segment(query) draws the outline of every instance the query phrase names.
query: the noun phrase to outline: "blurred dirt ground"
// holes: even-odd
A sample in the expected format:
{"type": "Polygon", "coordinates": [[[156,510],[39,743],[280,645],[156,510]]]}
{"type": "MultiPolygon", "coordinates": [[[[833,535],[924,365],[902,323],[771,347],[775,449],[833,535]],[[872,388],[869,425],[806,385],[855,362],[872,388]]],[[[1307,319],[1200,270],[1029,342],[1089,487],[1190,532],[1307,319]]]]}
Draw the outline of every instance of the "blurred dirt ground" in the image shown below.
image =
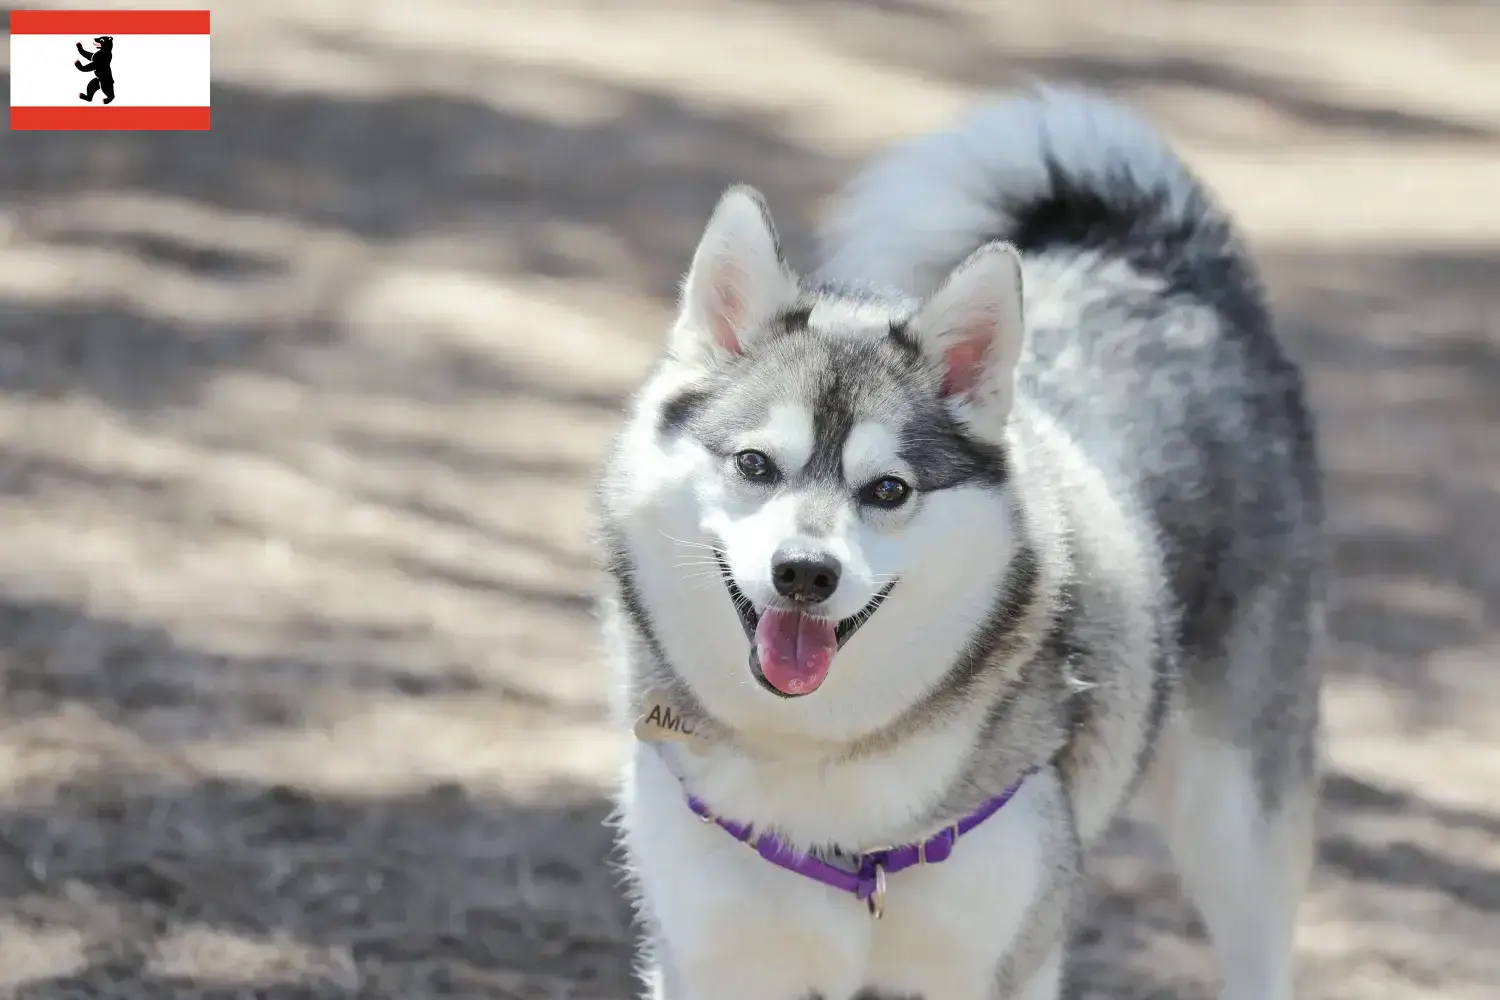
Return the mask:
{"type": "MultiPolygon", "coordinates": [[[[980,92],[1034,76],[1088,83],[1131,99],[1153,115],[1241,218],[1265,266],[1292,350],[1309,365],[1328,457],[1338,573],[1328,666],[1331,768],[1319,876],[1301,929],[1304,995],[1311,1000],[1480,1000],[1500,974],[1500,198],[1500,7],[1486,3],[975,2],[786,0],[680,3],[256,0],[215,9],[212,134],[6,134],[0,161],[0,995],[18,998],[624,997],[629,991],[629,924],[607,868],[604,792],[619,743],[601,724],[604,684],[588,616],[584,497],[589,470],[659,335],[675,279],[720,188],[743,179],[767,191],[796,256],[823,197],[878,143],[938,124],[980,92]]],[[[1077,961],[1081,997],[1208,997],[1213,969],[1158,849],[1127,823],[1105,853],[1077,961]]]]}

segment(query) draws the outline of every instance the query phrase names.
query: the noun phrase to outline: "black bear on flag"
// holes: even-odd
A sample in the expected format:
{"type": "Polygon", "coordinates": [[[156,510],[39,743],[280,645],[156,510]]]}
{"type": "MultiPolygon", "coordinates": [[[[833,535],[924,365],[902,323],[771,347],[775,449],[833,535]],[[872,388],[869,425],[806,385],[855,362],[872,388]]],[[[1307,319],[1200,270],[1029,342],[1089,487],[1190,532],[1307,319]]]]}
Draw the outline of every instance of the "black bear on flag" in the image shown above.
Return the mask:
{"type": "Polygon", "coordinates": [[[114,80],[111,66],[113,51],[113,36],[102,35],[93,39],[98,47],[96,51],[91,53],[83,47],[82,43],[75,43],[77,50],[86,59],[90,59],[88,63],[75,60],[75,67],[82,72],[93,72],[96,77],[88,83],[86,91],[79,94],[80,99],[91,103],[96,92],[102,89],[104,96],[103,104],[109,104],[115,99],[114,80]]]}

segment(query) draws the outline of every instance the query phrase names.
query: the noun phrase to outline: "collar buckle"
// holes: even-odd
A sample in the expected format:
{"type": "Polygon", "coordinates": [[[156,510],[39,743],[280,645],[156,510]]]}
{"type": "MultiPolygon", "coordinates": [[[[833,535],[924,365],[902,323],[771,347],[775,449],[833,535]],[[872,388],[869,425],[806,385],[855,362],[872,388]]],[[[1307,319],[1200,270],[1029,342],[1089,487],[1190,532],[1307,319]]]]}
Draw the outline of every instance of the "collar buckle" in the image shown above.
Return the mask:
{"type": "Polygon", "coordinates": [[[887,876],[883,864],[877,862],[873,866],[874,887],[866,902],[872,919],[879,920],[883,917],[887,887],[887,876]]]}

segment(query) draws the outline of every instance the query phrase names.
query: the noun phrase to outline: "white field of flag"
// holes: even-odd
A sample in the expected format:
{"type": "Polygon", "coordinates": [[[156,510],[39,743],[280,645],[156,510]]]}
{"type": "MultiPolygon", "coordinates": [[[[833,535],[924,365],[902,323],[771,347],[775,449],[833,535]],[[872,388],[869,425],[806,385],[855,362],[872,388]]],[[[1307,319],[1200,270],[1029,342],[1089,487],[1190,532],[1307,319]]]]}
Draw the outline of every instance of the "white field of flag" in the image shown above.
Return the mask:
{"type": "Polygon", "coordinates": [[[210,16],[208,10],[25,10],[10,12],[10,122],[12,130],[206,130],[210,128],[210,16]]]}

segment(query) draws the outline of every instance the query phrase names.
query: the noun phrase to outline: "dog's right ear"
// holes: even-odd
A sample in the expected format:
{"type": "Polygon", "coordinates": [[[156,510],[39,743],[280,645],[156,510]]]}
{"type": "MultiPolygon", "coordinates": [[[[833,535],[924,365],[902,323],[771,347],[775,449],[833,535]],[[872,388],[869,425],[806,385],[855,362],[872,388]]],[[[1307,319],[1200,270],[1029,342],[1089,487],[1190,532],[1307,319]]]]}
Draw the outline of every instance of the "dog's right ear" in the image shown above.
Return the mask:
{"type": "Polygon", "coordinates": [[[796,301],[799,283],[782,257],[778,237],[766,203],[758,191],[748,186],[735,186],[724,193],[707,224],[682,287],[678,315],[670,335],[669,350],[677,360],[691,364],[705,364],[741,353],[755,334],[771,317],[796,301]]]}

